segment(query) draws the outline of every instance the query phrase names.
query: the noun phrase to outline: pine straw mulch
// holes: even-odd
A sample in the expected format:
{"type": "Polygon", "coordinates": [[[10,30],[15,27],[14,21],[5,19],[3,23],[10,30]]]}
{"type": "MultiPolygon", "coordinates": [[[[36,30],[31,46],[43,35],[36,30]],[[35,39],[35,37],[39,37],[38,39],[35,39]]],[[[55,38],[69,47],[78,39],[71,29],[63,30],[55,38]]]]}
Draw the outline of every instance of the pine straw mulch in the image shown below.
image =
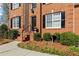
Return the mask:
{"type": "Polygon", "coordinates": [[[20,44],[28,44],[35,45],[41,48],[45,47],[50,48],[54,48],[60,51],[61,52],[62,52],[70,56],[75,56],[79,55],[78,53],[74,52],[69,49],[69,46],[63,45],[59,43],[55,42],[54,43],[50,41],[49,42],[43,41],[26,41],[28,42],[23,42],[20,44]]]}
{"type": "Polygon", "coordinates": [[[13,41],[14,40],[8,39],[0,39],[0,45],[8,43],[13,41]]]}

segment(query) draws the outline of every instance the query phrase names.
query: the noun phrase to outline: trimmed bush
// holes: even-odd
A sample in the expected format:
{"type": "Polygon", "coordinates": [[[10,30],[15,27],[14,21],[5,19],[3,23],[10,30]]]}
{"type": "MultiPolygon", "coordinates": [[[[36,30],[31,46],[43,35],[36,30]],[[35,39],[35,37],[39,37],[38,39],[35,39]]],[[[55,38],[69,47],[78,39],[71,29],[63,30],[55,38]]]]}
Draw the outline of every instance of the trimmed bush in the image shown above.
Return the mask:
{"type": "Polygon", "coordinates": [[[46,41],[51,41],[51,34],[49,33],[44,33],[43,35],[43,39],[46,41]]]}
{"type": "Polygon", "coordinates": [[[62,34],[62,35],[60,39],[60,43],[66,45],[71,46],[76,45],[77,42],[79,42],[79,36],[78,36],[71,32],[65,32],[63,33],[62,34]]]}
{"type": "Polygon", "coordinates": [[[7,38],[12,39],[16,39],[19,33],[17,30],[9,30],[7,26],[8,25],[2,24],[0,27],[0,38],[3,39],[9,39],[7,38]]]}
{"type": "Polygon", "coordinates": [[[13,29],[14,30],[10,30],[8,33],[9,37],[9,39],[16,39],[19,33],[18,31],[13,29]]]}
{"type": "Polygon", "coordinates": [[[37,33],[34,33],[34,40],[39,41],[41,40],[41,36],[39,32],[35,32],[37,33]]]}
{"type": "Polygon", "coordinates": [[[57,37],[55,38],[56,39],[52,38],[58,42],[60,41],[61,34],[57,32],[53,34],[55,35],[53,36],[57,37]]]}

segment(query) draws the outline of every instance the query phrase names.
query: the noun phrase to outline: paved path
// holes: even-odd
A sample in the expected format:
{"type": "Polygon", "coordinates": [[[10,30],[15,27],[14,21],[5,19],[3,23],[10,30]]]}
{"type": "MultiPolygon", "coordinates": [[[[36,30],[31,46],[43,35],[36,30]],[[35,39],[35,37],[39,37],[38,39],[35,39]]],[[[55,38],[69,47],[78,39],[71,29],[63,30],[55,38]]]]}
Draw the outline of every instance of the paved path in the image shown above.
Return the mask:
{"type": "MultiPolygon", "coordinates": [[[[52,56],[50,54],[42,53],[29,50],[23,49],[18,47],[17,44],[20,42],[14,41],[13,42],[2,45],[0,45],[0,56],[52,56]]],[[[53,56],[55,56],[54,54],[53,56]]]]}

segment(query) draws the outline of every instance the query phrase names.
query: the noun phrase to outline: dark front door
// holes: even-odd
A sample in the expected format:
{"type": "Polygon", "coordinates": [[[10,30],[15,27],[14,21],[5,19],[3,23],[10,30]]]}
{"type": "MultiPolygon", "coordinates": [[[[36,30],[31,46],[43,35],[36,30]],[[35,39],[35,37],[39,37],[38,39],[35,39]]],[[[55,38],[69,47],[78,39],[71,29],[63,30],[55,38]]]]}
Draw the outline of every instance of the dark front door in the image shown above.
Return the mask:
{"type": "Polygon", "coordinates": [[[34,27],[36,27],[36,16],[32,16],[31,23],[32,27],[31,25],[31,30],[34,31],[34,27]]]}

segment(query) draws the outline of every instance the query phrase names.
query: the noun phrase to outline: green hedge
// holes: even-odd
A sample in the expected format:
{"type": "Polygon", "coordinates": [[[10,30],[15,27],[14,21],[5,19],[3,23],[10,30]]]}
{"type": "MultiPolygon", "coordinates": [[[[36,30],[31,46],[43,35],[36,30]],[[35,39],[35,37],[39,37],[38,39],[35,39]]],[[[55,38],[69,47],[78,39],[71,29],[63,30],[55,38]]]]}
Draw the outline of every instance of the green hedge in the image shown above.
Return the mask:
{"type": "Polygon", "coordinates": [[[72,44],[72,46],[77,44],[78,41],[79,43],[79,36],[78,36],[71,32],[65,32],[60,35],[62,35],[60,39],[60,43],[62,44],[71,46],[72,44]]]}
{"type": "Polygon", "coordinates": [[[60,41],[61,33],[57,32],[52,35],[56,36],[56,41],[60,42],[58,41],[60,41]]]}
{"type": "Polygon", "coordinates": [[[35,32],[37,33],[34,33],[34,40],[39,41],[41,40],[41,36],[39,32],[35,32]]]}
{"type": "Polygon", "coordinates": [[[49,33],[44,33],[43,35],[43,39],[46,41],[51,41],[51,34],[49,33]]]}
{"type": "Polygon", "coordinates": [[[11,39],[16,39],[19,33],[18,31],[13,29],[14,30],[9,30],[8,35],[10,40],[11,39]]]}

